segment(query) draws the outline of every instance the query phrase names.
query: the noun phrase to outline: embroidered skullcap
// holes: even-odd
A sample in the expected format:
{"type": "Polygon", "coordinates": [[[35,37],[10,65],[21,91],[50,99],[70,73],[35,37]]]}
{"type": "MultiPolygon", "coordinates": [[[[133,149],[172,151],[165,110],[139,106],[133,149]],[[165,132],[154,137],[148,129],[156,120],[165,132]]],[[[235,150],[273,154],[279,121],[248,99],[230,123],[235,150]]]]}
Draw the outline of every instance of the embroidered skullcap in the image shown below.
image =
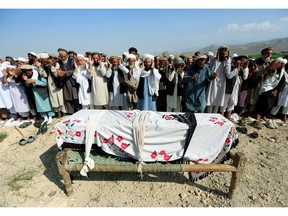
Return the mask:
{"type": "Polygon", "coordinates": [[[136,56],[133,54],[127,54],[126,58],[127,56],[127,59],[131,59],[129,58],[136,60],[136,56]]]}
{"type": "Polygon", "coordinates": [[[160,56],[159,61],[167,61],[167,57],[161,57],[160,56]]]}
{"type": "Polygon", "coordinates": [[[77,54],[77,57],[82,57],[84,60],[85,56],[82,54],[77,54]]]}
{"type": "Polygon", "coordinates": [[[218,52],[224,50],[225,51],[229,50],[229,47],[225,45],[223,45],[218,48],[218,52]]]}
{"type": "Polygon", "coordinates": [[[147,54],[143,54],[143,61],[144,61],[148,58],[152,60],[154,60],[154,56],[150,54],[146,53],[147,54]]]}
{"type": "Polygon", "coordinates": [[[176,57],[173,62],[174,62],[175,65],[182,64],[184,64],[184,60],[180,57],[176,57]]]}
{"type": "Polygon", "coordinates": [[[202,59],[207,59],[207,56],[205,55],[200,55],[196,57],[195,60],[196,61],[202,59]]]}
{"type": "Polygon", "coordinates": [[[33,66],[31,65],[25,64],[27,65],[22,65],[20,68],[20,69],[25,70],[33,70],[33,66]]]}
{"type": "Polygon", "coordinates": [[[27,63],[28,61],[28,60],[22,57],[19,57],[15,60],[18,61],[27,63]]]}
{"type": "Polygon", "coordinates": [[[119,57],[117,56],[111,56],[109,59],[110,62],[111,60],[117,58],[115,59],[119,60],[119,57]]]}
{"type": "Polygon", "coordinates": [[[37,57],[37,54],[34,52],[30,52],[27,54],[30,54],[34,56],[35,57],[37,57]]]}
{"type": "Polygon", "coordinates": [[[50,58],[57,58],[59,57],[55,54],[49,54],[50,58]]]}
{"type": "Polygon", "coordinates": [[[208,51],[207,56],[212,57],[214,57],[214,53],[213,52],[209,52],[208,51]]]}
{"type": "Polygon", "coordinates": [[[47,53],[40,53],[40,59],[44,59],[49,58],[49,54],[47,53]]]}

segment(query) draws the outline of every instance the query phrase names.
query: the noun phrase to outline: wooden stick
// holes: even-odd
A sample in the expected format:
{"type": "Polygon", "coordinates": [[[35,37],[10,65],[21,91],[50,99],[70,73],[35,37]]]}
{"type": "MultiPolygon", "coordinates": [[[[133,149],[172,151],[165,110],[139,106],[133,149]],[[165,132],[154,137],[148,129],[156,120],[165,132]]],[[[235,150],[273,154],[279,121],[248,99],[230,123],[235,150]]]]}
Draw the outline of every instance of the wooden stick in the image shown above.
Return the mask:
{"type": "Polygon", "coordinates": [[[13,127],[21,134],[23,138],[25,138],[24,134],[19,130],[20,129],[15,126],[13,127]]]}

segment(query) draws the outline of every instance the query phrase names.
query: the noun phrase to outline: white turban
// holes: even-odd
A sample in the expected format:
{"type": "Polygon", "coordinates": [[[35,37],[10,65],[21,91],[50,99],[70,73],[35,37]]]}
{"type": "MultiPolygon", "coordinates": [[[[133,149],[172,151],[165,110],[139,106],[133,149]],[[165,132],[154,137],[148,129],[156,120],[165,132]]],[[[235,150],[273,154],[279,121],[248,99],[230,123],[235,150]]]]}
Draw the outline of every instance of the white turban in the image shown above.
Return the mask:
{"type": "Polygon", "coordinates": [[[34,52],[30,52],[27,54],[30,54],[36,57],[37,57],[37,54],[34,52]]]}
{"type": "Polygon", "coordinates": [[[169,59],[170,57],[173,61],[174,59],[174,55],[169,55],[169,59]]]}
{"type": "Polygon", "coordinates": [[[77,57],[83,57],[81,58],[85,59],[85,56],[82,54],[77,54],[77,57]]]}
{"type": "Polygon", "coordinates": [[[136,56],[133,54],[128,54],[127,57],[127,59],[131,59],[129,58],[136,60],[136,56]]]}
{"type": "Polygon", "coordinates": [[[154,56],[150,54],[146,53],[148,54],[143,54],[143,60],[144,62],[147,58],[151,58],[149,59],[154,60],[154,56]]]}
{"type": "Polygon", "coordinates": [[[40,53],[40,55],[39,55],[41,59],[44,59],[49,58],[49,54],[47,53],[40,53]]]}
{"type": "Polygon", "coordinates": [[[27,60],[26,59],[22,57],[18,57],[16,60],[16,61],[25,62],[27,63],[29,61],[27,60]]]}

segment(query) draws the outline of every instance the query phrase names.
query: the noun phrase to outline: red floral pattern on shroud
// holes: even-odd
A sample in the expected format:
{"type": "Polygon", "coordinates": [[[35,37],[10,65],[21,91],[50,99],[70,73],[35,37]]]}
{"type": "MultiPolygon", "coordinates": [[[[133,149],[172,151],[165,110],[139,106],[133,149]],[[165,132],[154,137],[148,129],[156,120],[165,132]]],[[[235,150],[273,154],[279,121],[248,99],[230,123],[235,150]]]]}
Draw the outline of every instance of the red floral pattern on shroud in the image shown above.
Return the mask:
{"type": "Polygon", "coordinates": [[[80,137],[82,133],[80,131],[76,131],[75,135],[78,137],[80,137]]]}
{"type": "Polygon", "coordinates": [[[105,138],[103,138],[103,143],[106,144],[107,144],[109,140],[105,138]]]}
{"type": "Polygon", "coordinates": [[[123,142],[121,145],[121,147],[124,151],[129,145],[128,144],[123,142]]]}
{"type": "Polygon", "coordinates": [[[165,150],[161,150],[159,154],[162,155],[166,155],[166,151],[165,150]]]}
{"type": "Polygon", "coordinates": [[[164,118],[166,120],[173,120],[175,118],[173,116],[169,115],[165,115],[164,118]]]}
{"type": "Polygon", "coordinates": [[[112,138],[111,136],[108,140],[113,143],[114,143],[114,139],[115,140],[112,134],[112,138]]]}
{"type": "Polygon", "coordinates": [[[152,159],[156,159],[157,155],[156,151],[155,151],[150,155],[152,159]]]}
{"type": "Polygon", "coordinates": [[[120,142],[123,140],[123,137],[119,136],[118,135],[116,139],[119,143],[120,142]]]}
{"type": "Polygon", "coordinates": [[[62,133],[58,128],[57,133],[60,135],[62,135],[62,133]]]}
{"type": "Polygon", "coordinates": [[[164,160],[167,161],[169,161],[171,157],[172,156],[170,156],[166,154],[164,156],[164,160]]]}
{"type": "Polygon", "coordinates": [[[229,138],[226,138],[225,142],[228,143],[232,142],[230,141],[232,140],[228,137],[229,138]]]}

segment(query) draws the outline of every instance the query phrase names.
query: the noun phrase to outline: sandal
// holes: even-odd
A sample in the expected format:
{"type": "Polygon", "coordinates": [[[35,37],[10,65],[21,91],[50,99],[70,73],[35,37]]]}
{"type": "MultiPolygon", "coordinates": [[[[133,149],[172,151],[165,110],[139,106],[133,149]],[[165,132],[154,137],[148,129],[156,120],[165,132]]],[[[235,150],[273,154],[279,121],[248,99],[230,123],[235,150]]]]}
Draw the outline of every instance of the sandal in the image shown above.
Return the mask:
{"type": "Polygon", "coordinates": [[[247,134],[248,131],[246,127],[236,127],[236,130],[244,134],[247,134]]]}
{"type": "Polygon", "coordinates": [[[25,128],[31,125],[32,123],[30,120],[29,122],[25,122],[20,125],[19,128],[25,128]]]}
{"type": "Polygon", "coordinates": [[[261,130],[259,129],[263,128],[263,124],[259,121],[255,120],[256,121],[252,122],[251,126],[253,126],[255,128],[261,130]]]}
{"type": "Polygon", "coordinates": [[[27,143],[31,143],[36,140],[37,137],[33,135],[32,135],[28,137],[27,142],[27,143]]]}
{"type": "Polygon", "coordinates": [[[258,138],[259,135],[257,131],[255,131],[250,134],[249,135],[250,137],[255,139],[258,138]]]}
{"type": "Polygon", "coordinates": [[[46,121],[42,123],[39,129],[36,134],[37,135],[44,134],[48,129],[47,124],[49,123],[46,121]]]}
{"type": "Polygon", "coordinates": [[[20,138],[19,145],[23,146],[29,143],[24,139],[22,138],[21,140],[20,138]]]}

